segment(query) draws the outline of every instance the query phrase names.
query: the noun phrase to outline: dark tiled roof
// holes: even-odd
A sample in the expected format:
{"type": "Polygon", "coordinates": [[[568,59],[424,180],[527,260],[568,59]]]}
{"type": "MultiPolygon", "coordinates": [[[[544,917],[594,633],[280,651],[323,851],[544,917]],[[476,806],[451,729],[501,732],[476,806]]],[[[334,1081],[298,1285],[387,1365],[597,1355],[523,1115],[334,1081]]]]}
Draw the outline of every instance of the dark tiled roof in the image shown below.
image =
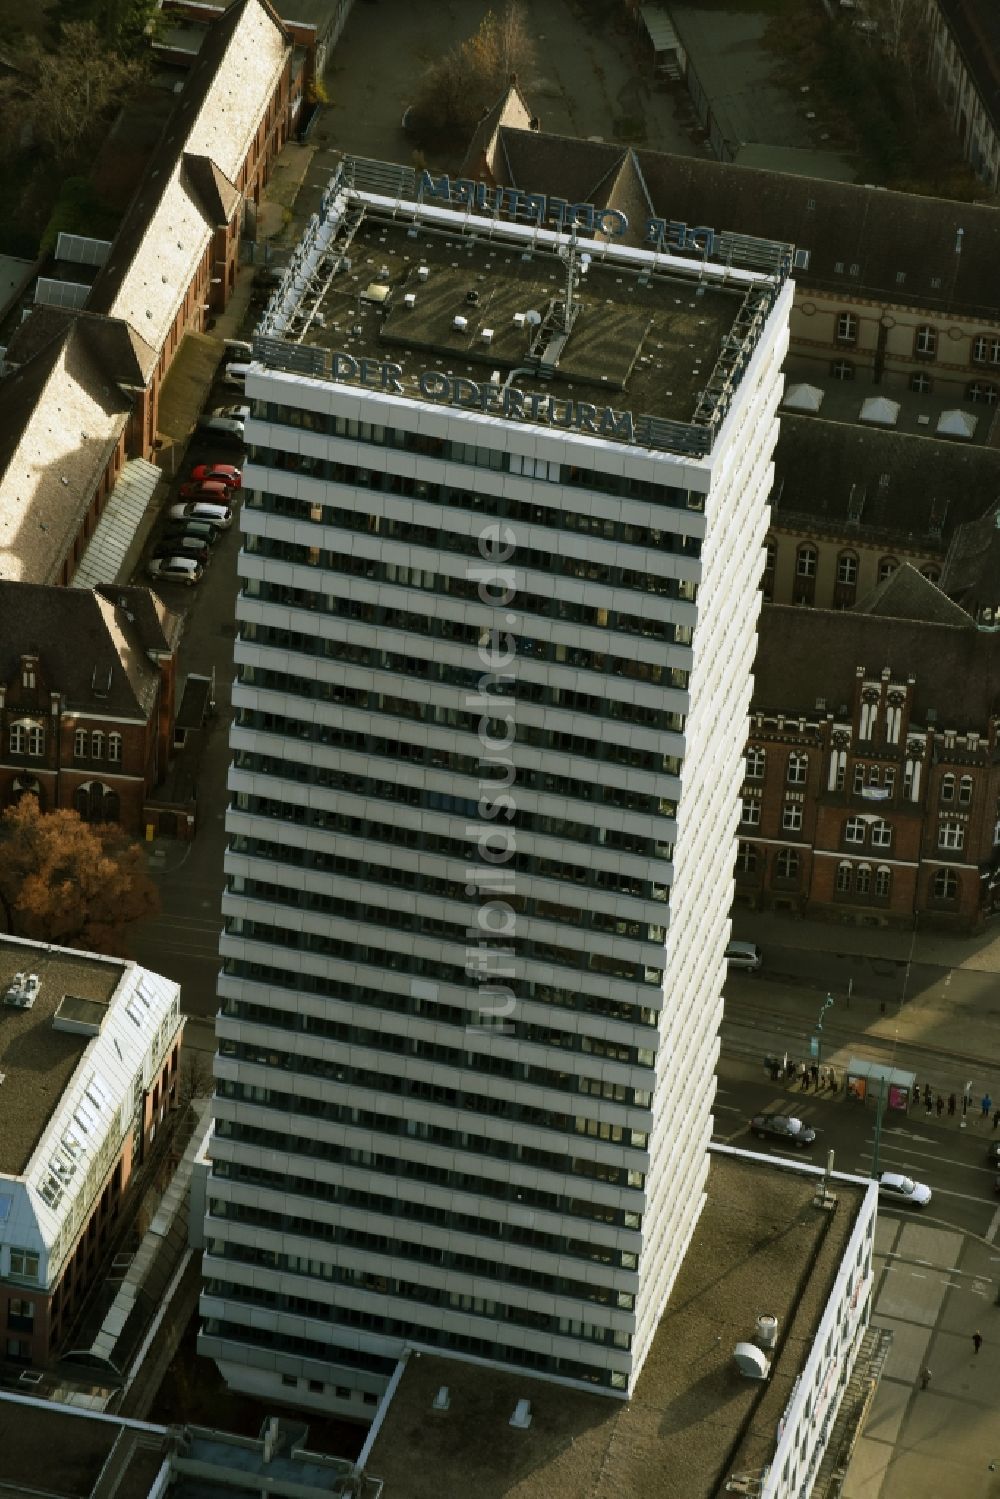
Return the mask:
{"type": "Polygon", "coordinates": [[[938,0],[939,7],[958,47],[984,107],[995,127],[1000,127],[1000,10],[996,0],[938,0]]]}
{"type": "Polygon", "coordinates": [[[183,630],[183,616],[176,614],[167,607],[156,593],[144,586],[99,584],[95,591],[114,605],[121,607],[134,617],[136,629],[142,641],[144,649],[158,653],[175,651],[183,630]]]}
{"type": "Polygon", "coordinates": [[[996,609],[1000,602],[1000,505],[993,504],[980,519],[970,521],[956,529],[950,544],[942,573],[942,586],[950,595],[963,601],[971,611],[983,606],[996,609]]]}
{"type": "Polygon", "coordinates": [[[201,205],[208,221],[218,227],[227,224],[241,200],[239,191],[223,172],[208,157],[185,153],[182,165],[182,175],[185,180],[185,185],[201,205]]]}
{"type": "Polygon", "coordinates": [[[970,615],[909,563],[904,563],[881,582],[853,607],[853,612],[864,614],[959,626],[964,627],[972,621],[970,615]]]}
{"type": "MultiPolygon", "coordinates": [[[[133,611],[95,591],[0,581],[0,680],[9,680],[18,668],[23,653],[38,653],[46,681],[63,694],[68,708],[78,711],[145,718],[156,699],[159,674],[146,650],[157,648],[156,633],[161,639],[175,628],[167,619],[151,628],[149,605],[133,611]]],[[[146,589],[113,590],[126,596],[129,604],[146,589]]]]}
{"type": "MultiPolygon", "coordinates": [[[[809,270],[794,273],[800,286],[842,290],[846,298],[871,297],[891,304],[978,315],[996,321],[996,266],[1000,257],[1000,212],[994,208],[639,149],[634,153],[658,216],[793,244],[810,252],[809,270]],[[961,228],[961,254],[955,253],[961,228]]],[[[498,181],[525,189],[608,206],[602,192],[609,170],[626,153],[618,146],[502,127],[493,171],[498,181]]]]}
{"type": "Polygon", "coordinates": [[[799,716],[814,716],[818,697],[824,699],[830,712],[852,701],[859,665],[875,676],[888,666],[896,680],[914,676],[914,723],[925,723],[927,708],[935,709],[941,726],[982,728],[1000,706],[1000,636],[977,629],[971,621],[961,626],[845,611],[828,611],[781,605],[764,605],[759,624],[752,711],[799,716]]]}
{"type": "Polygon", "coordinates": [[[980,516],[1000,495],[1000,452],[983,446],[964,447],[933,438],[783,413],[775,453],[775,480],[772,498],[775,525],[810,529],[843,539],[882,540],[887,546],[913,544],[943,547],[957,525],[980,516]]]}

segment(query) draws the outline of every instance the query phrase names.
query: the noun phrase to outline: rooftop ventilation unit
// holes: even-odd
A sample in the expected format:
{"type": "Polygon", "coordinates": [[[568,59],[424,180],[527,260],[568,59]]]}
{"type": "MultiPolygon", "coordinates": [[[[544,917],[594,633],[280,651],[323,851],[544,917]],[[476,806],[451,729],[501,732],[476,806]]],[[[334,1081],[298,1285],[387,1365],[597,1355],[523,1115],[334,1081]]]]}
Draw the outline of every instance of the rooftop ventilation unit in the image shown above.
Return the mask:
{"type": "Polygon", "coordinates": [[[440,1386],[432,1402],[432,1409],[436,1411],[447,1411],[450,1406],[450,1391],[448,1386],[440,1386]]]}
{"type": "Polygon", "coordinates": [[[515,312],[513,315],[513,323],[516,328],[523,328],[525,325],[525,314],[522,312],[515,312]]]}
{"type": "Polygon", "coordinates": [[[415,306],[416,300],[416,294],[411,292],[404,294],[403,300],[404,308],[411,309],[415,306]]]}
{"type": "Polygon", "coordinates": [[[519,1399],[509,1422],[510,1427],[525,1430],[529,1428],[532,1422],[531,1403],[526,1399],[519,1399]]]}
{"type": "Polygon", "coordinates": [[[453,329],[457,331],[465,331],[468,326],[468,319],[461,315],[456,315],[453,320],[453,329]]]}
{"type": "Polygon", "coordinates": [[[762,1314],[757,1317],[754,1339],[756,1346],[765,1351],[770,1351],[774,1349],[777,1341],[778,1325],[777,1317],[770,1314],[762,1314]]]}
{"type": "Polygon", "coordinates": [[[4,1004],[10,1007],[25,1009],[32,1009],[40,988],[40,981],[38,975],[33,973],[17,972],[14,976],[4,993],[4,1004]]]}
{"type": "Polygon", "coordinates": [[[420,281],[423,282],[427,281],[430,273],[429,268],[426,264],[422,264],[418,267],[417,276],[420,281]]]}
{"type": "Polygon", "coordinates": [[[491,328],[482,328],[480,335],[481,340],[484,345],[491,345],[494,337],[494,330],[491,328]]]}
{"type": "Polygon", "coordinates": [[[755,1344],[747,1342],[739,1342],[734,1348],[733,1355],[740,1373],[746,1378],[756,1380],[766,1380],[770,1370],[770,1361],[765,1355],[755,1344]]]}

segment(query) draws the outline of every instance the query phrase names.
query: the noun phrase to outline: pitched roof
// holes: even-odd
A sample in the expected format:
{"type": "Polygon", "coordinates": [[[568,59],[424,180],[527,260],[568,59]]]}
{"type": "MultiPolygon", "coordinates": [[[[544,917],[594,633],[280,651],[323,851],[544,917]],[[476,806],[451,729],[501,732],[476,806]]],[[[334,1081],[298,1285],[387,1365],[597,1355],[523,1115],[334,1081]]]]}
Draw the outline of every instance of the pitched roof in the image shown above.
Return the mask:
{"type": "Polygon", "coordinates": [[[532,112],[518,84],[516,74],[512,74],[509,83],[495,104],[487,110],[475,128],[461,165],[460,175],[478,175],[485,158],[490,158],[497,133],[502,125],[510,125],[516,128],[531,128],[532,112]]]}
{"type": "Polygon", "coordinates": [[[93,342],[79,319],[71,319],[32,358],[0,382],[0,578],[46,584],[56,579],[91,498],[128,421],[131,404],[96,355],[93,342]]]}
{"type": "Polygon", "coordinates": [[[77,335],[86,342],[97,364],[103,366],[109,379],[125,389],[144,387],[157,361],[157,352],[124,321],[83,310],[36,306],[28,317],[18,326],[8,345],[6,359],[9,364],[23,364],[60,335],[71,322],[78,321],[77,335]]]}
{"type": "Polygon", "coordinates": [[[939,8],[956,43],[984,108],[995,127],[1000,126],[1000,13],[994,0],[938,0],[939,8]]]}
{"type": "Polygon", "coordinates": [[[8,680],[17,671],[23,653],[37,653],[51,689],[63,693],[67,709],[145,719],[156,700],[160,672],[147,653],[164,647],[156,641],[178,636],[181,623],[155,600],[164,617],[150,629],[150,604],[133,607],[145,589],[114,590],[123,600],[111,600],[105,592],[0,581],[0,680],[8,680]]]}
{"type": "Polygon", "coordinates": [[[788,716],[814,716],[821,697],[833,712],[852,701],[858,666],[876,676],[887,666],[896,680],[913,677],[913,722],[925,723],[928,708],[936,710],[938,723],[958,728],[981,727],[1000,709],[1000,635],[978,629],[970,619],[962,625],[847,611],[832,611],[764,604],[758,628],[758,649],[754,669],[753,712],[782,713],[788,716]]]}
{"type": "Polygon", "coordinates": [[[207,220],[217,226],[226,225],[240,202],[240,192],[224,173],[208,157],[185,153],[182,159],[181,174],[185,184],[201,203],[207,220]]]}
{"type": "Polygon", "coordinates": [[[887,547],[919,544],[922,549],[943,549],[956,526],[977,517],[1000,496],[1000,451],[983,446],[963,447],[935,438],[787,413],[783,413],[774,457],[775,479],[772,494],[773,523],[779,527],[808,529],[836,537],[883,542],[887,547]]]}
{"type": "Polygon", "coordinates": [[[982,516],[957,528],[951,540],[942,572],[942,586],[951,595],[963,601],[972,612],[981,607],[997,608],[1000,604],[1000,504],[992,504],[982,516]]]}
{"type": "MultiPolygon", "coordinates": [[[[798,284],[840,291],[846,295],[877,298],[890,305],[911,306],[996,319],[995,267],[1000,257],[1000,212],[994,207],[914,195],[864,186],[638,149],[634,153],[657,216],[793,244],[810,252],[808,270],[794,272],[798,284]]],[[[619,146],[503,127],[500,131],[491,170],[499,183],[605,206],[608,173],[625,155],[619,146]]]]}
{"type": "Polygon", "coordinates": [[[289,39],[271,7],[260,0],[237,0],[211,23],[194,65],[90,293],[87,309],[123,318],[158,350],[162,347],[183,295],[217,227],[235,209],[234,186],[255,131],[275,89],[290,52],[289,39]]]}
{"type": "Polygon", "coordinates": [[[183,630],[184,616],[171,611],[157,594],[146,586],[99,584],[94,591],[119,607],[132,617],[137,632],[145,650],[157,654],[176,651],[183,630]]]}
{"type": "Polygon", "coordinates": [[[971,616],[940,589],[909,563],[904,563],[853,606],[853,612],[894,618],[954,625],[963,627],[971,623],[971,616]]]}

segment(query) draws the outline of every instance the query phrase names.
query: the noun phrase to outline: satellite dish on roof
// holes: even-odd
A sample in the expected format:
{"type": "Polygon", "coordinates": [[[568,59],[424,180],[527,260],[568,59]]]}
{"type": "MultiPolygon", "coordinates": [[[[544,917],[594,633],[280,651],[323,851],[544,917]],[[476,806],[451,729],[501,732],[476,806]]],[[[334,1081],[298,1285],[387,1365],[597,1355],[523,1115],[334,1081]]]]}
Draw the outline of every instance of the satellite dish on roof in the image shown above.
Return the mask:
{"type": "Polygon", "coordinates": [[[536,310],[532,309],[525,312],[525,323],[530,326],[538,326],[542,321],[541,314],[536,310]]]}

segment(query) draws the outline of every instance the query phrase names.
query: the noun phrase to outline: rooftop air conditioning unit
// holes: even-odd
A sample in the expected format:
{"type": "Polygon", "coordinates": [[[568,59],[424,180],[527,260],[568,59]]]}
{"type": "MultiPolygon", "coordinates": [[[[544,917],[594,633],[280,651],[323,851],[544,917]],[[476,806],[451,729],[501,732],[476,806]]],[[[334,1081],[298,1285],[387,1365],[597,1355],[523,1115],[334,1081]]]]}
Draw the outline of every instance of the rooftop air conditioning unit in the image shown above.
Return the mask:
{"type": "Polygon", "coordinates": [[[509,1421],[509,1425],[517,1429],[528,1429],[532,1422],[531,1403],[526,1399],[519,1399],[509,1421]]]}
{"type": "Polygon", "coordinates": [[[770,1361],[761,1350],[755,1344],[747,1342],[740,1342],[734,1348],[733,1355],[740,1373],[746,1378],[756,1380],[766,1380],[770,1370],[770,1361]]]}
{"type": "Polygon", "coordinates": [[[489,345],[492,343],[494,336],[494,330],[491,328],[482,328],[480,335],[481,340],[484,345],[489,345]]]}
{"type": "Polygon", "coordinates": [[[438,1411],[447,1411],[450,1406],[450,1391],[448,1386],[440,1386],[432,1402],[432,1409],[438,1411]]]}
{"type": "Polygon", "coordinates": [[[523,328],[525,324],[525,314],[522,312],[517,312],[513,314],[513,325],[518,328],[523,328]]]}
{"type": "Polygon", "coordinates": [[[417,276],[421,282],[425,282],[429,276],[429,266],[422,264],[418,267],[417,276]]]}
{"type": "Polygon", "coordinates": [[[415,306],[416,300],[416,294],[411,292],[405,294],[403,299],[404,307],[411,309],[415,306]]]}
{"type": "Polygon", "coordinates": [[[465,331],[468,326],[468,319],[461,315],[456,315],[453,320],[453,329],[457,331],[465,331]]]}

